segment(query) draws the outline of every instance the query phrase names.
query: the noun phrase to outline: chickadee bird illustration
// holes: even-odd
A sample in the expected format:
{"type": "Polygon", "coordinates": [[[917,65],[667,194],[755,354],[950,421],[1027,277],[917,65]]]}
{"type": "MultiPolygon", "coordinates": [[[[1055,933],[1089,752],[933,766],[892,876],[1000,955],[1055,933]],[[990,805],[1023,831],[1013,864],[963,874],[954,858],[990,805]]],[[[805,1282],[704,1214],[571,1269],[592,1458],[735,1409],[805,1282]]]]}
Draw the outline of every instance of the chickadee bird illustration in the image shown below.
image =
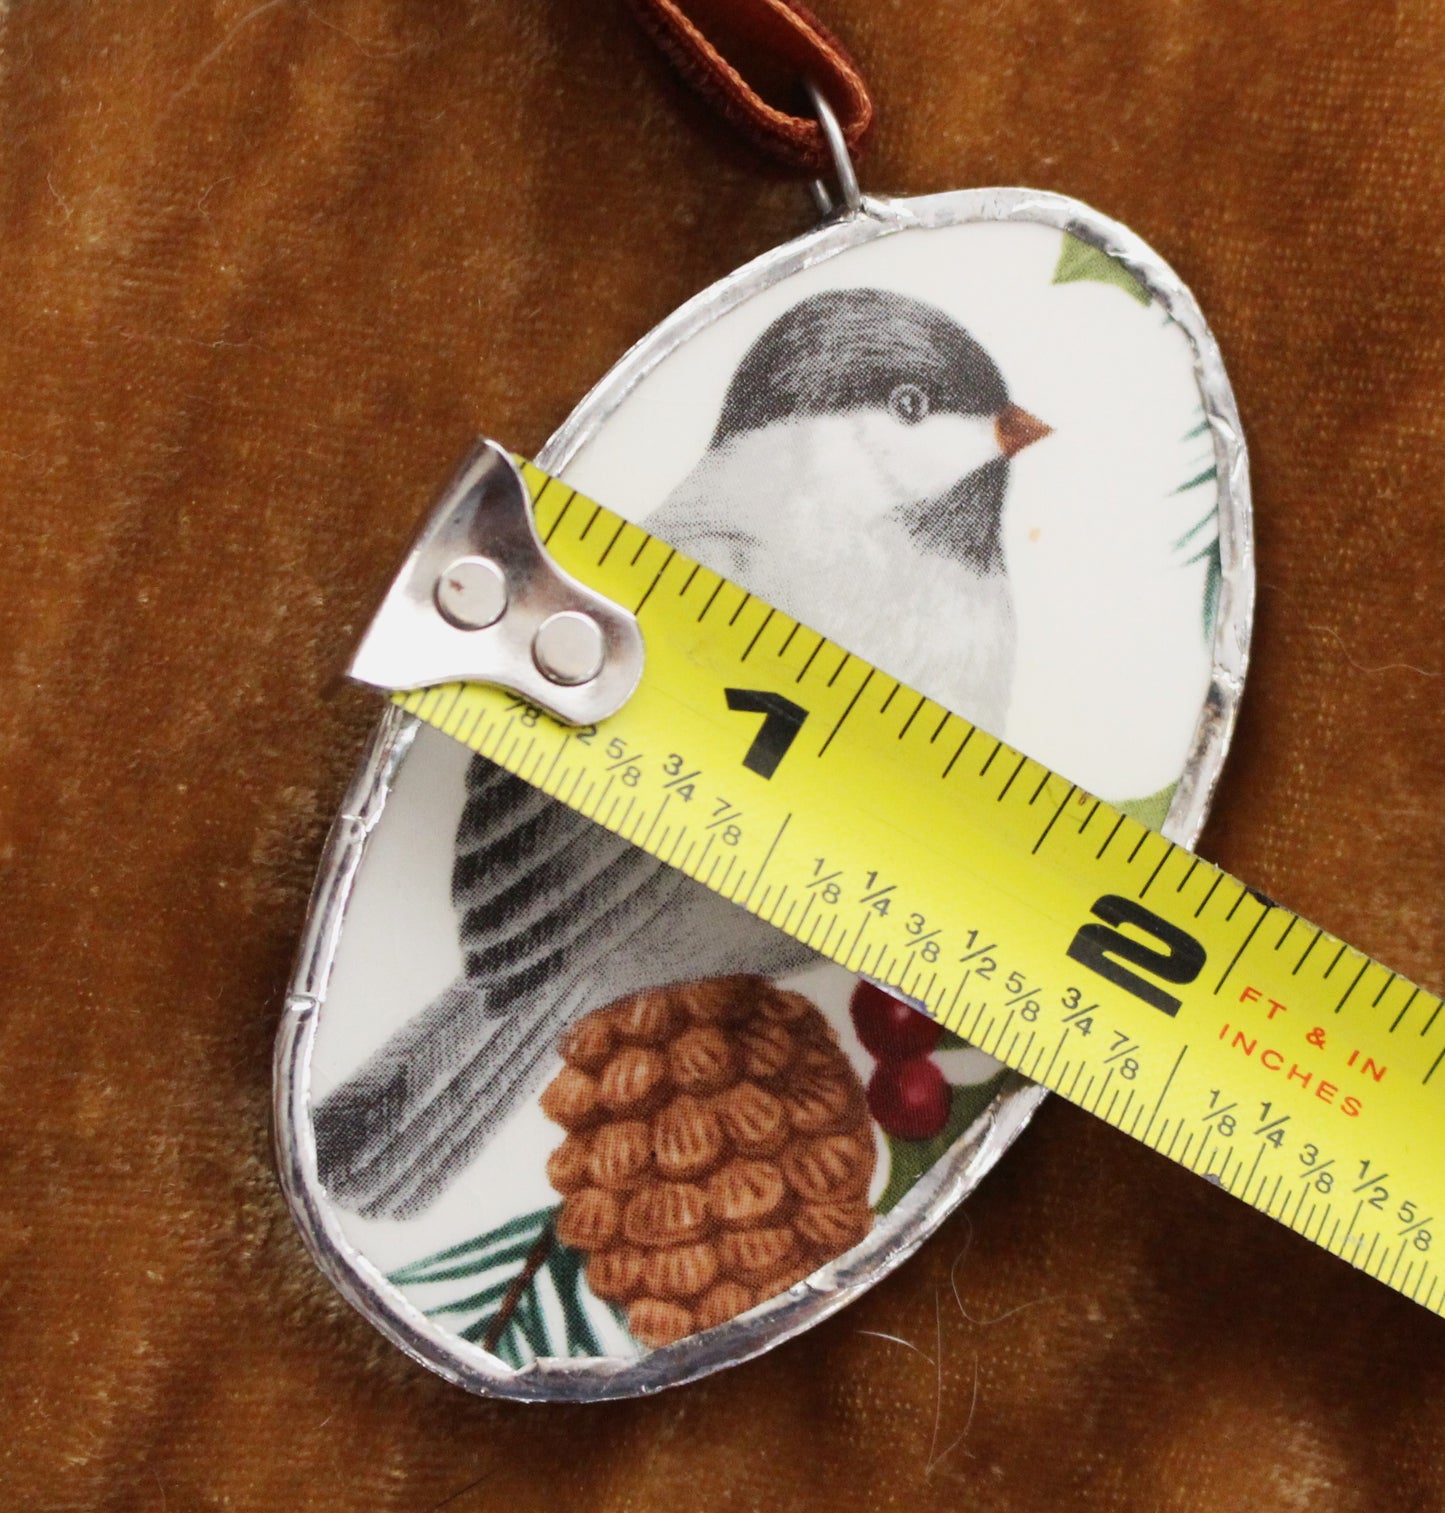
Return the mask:
{"type": "MultiPolygon", "coordinates": [[[[1001,537],[1010,459],[1051,429],[1012,402],[999,368],[979,344],[944,313],[918,300],[871,288],[814,294],[775,319],[747,352],[728,388],[715,433],[700,462],[645,524],[656,535],[987,729],[1003,728],[1013,676],[1015,629],[1001,537]]],[[[478,756],[470,765],[451,884],[464,963],[462,975],[317,1106],[314,1117],[320,1176],[336,1201],[372,1217],[406,1218],[433,1202],[539,1080],[560,1032],[574,1017],[631,992],[676,981],[745,972],[779,976],[816,960],[813,952],[478,756]]]]}
{"type": "Polygon", "coordinates": [[[1002,522],[1010,459],[1051,429],[1011,401],[998,367],[983,348],[947,315],[921,301],[878,290],[854,289],[818,294],[796,305],[763,333],[734,374],[713,439],[695,470],[647,522],[648,530],[987,729],[1002,731],[1013,677],[1015,628],[1003,549],[1002,522]]]}

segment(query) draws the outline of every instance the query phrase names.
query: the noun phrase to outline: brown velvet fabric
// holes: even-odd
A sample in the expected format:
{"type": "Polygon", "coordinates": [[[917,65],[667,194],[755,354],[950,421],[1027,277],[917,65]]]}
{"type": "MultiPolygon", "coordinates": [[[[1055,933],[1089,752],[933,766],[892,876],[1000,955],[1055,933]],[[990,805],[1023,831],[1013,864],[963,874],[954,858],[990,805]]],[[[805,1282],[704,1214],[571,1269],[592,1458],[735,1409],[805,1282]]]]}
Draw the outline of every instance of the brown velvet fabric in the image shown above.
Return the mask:
{"type": "MultiPolygon", "coordinates": [[[[621,350],[691,292],[810,222],[807,198],[725,137],[608,0],[14,0],[0,8],[0,633],[6,670],[0,743],[0,1151],[0,1506],[21,1509],[938,1509],[1343,1510],[1445,1507],[1445,1324],[1057,1099],[941,1234],[858,1306],[760,1360],[650,1402],[531,1408],[473,1399],[400,1356],[342,1303],[308,1262],[277,1192],[269,1148],[269,1047],[322,836],[376,708],[357,690],[322,697],[420,510],[478,429],[533,449],[621,350]]],[[[1133,225],[1177,265],[1200,297],[1227,354],[1253,450],[1261,582],[1252,688],[1204,852],[1437,991],[1444,986],[1441,570],[1445,487],[1445,10],[1424,0],[995,0],[829,1],[820,10],[863,64],[881,111],[865,182],[906,193],[1015,181],[1072,192],[1133,225]]]]}

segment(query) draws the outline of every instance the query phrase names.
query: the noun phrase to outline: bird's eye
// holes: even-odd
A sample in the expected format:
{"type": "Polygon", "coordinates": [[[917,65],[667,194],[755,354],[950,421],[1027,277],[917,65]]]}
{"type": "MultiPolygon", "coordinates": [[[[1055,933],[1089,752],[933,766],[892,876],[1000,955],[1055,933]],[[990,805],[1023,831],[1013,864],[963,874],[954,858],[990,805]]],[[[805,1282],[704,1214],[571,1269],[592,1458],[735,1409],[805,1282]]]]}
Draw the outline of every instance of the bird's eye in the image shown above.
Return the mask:
{"type": "Polygon", "coordinates": [[[905,383],[896,386],[890,393],[888,403],[891,412],[897,420],[907,425],[917,424],[925,418],[929,411],[928,395],[917,385],[905,383]]]}

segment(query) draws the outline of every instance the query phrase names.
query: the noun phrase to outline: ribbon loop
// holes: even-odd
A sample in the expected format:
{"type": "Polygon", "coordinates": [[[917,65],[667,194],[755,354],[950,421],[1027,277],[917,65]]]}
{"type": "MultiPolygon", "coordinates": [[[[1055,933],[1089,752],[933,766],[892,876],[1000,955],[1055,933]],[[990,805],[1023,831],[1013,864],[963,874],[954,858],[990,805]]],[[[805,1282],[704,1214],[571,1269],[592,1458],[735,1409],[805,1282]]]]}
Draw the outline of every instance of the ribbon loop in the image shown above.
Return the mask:
{"type": "Polygon", "coordinates": [[[829,171],[834,160],[820,122],[811,115],[796,115],[769,101],[742,71],[782,64],[798,86],[812,84],[824,97],[836,117],[849,153],[857,154],[874,121],[873,103],[860,71],[837,38],[797,0],[686,0],[686,10],[681,0],[629,0],[635,15],[685,81],[755,146],[792,171],[814,177],[829,171]]]}

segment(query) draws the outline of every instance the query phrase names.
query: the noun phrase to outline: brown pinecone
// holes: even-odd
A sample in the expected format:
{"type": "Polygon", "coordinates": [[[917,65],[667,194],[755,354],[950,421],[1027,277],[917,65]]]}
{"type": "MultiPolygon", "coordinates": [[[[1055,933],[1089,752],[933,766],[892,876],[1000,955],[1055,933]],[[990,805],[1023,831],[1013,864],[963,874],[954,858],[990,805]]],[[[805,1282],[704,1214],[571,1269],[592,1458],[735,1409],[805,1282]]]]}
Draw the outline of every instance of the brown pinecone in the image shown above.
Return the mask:
{"type": "Polygon", "coordinates": [[[564,1199],[556,1230],[563,1242],[587,1253],[588,1282],[596,1296],[626,1307],[631,1333],[656,1348],[720,1324],[786,1289],[864,1238],[873,1220],[866,1197],[876,1160],[864,1089],[821,1011],[801,994],[780,990],[762,976],[738,975],[648,990],[595,1010],[571,1026],[560,1044],[565,1065],[542,1095],[541,1107],[569,1133],[547,1164],[548,1175],[564,1199]]]}

